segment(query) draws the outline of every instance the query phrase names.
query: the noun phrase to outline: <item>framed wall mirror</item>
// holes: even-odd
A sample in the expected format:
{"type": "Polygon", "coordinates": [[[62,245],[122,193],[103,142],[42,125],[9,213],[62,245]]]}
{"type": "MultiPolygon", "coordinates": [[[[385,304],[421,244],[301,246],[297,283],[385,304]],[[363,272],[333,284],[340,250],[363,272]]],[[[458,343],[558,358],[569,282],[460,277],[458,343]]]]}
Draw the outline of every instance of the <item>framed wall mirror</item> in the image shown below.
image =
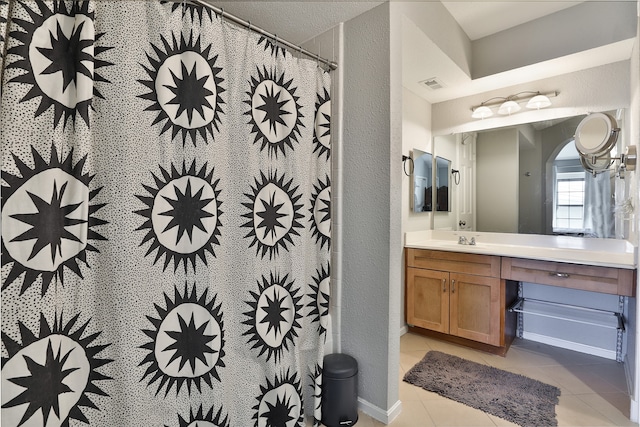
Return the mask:
{"type": "Polygon", "coordinates": [[[414,149],[411,154],[413,162],[412,183],[413,181],[413,196],[410,198],[411,202],[411,209],[414,213],[431,212],[433,208],[432,194],[433,190],[433,158],[432,154],[420,150],[414,149]]]}

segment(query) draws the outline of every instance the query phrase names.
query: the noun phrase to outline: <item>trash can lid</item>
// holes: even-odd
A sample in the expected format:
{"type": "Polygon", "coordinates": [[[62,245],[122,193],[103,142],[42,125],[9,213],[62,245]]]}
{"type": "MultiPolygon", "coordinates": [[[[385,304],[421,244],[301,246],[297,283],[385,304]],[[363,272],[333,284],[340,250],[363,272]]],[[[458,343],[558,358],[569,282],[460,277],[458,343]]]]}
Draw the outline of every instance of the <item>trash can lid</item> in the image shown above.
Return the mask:
{"type": "Polygon", "coordinates": [[[358,371],[357,361],[352,357],[348,355],[339,353],[324,355],[323,375],[333,378],[347,378],[356,375],[358,371]]]}

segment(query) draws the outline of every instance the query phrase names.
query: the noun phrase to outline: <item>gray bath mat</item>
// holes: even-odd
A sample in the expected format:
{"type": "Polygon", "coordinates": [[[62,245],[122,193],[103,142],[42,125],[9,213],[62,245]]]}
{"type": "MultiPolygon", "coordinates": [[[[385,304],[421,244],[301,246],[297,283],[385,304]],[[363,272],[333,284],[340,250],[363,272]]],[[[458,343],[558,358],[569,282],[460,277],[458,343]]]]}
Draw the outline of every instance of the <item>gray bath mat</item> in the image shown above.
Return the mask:
{"type": "Polygon", "coordinates": [[[561,392],[558,388],[527,377],[463,359],[458,357],[435,351],[429,351],[424,358],[408,371],[404,377],[404,381],[440,395],[525,427],[557,426],[555,415],[555,407],[561,392]]]}

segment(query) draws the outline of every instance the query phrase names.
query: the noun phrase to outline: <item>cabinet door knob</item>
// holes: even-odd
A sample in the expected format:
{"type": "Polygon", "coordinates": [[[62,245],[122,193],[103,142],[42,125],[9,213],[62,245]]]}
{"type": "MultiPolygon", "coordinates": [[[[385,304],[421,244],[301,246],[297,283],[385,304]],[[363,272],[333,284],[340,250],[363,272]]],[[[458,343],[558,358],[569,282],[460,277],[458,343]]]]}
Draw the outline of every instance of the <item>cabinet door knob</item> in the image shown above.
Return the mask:
{"type": "Polygon", "coordinates": [[[443,278],[442,281],[443,288],[443,292],[446,292],[446,279],[443,278]]]}
{"type": "Polygon", "coordinates": [[[451,287],[452,285],[451,292],[454,293],[455,293],[455,280],[451,280],[451,287]]]}

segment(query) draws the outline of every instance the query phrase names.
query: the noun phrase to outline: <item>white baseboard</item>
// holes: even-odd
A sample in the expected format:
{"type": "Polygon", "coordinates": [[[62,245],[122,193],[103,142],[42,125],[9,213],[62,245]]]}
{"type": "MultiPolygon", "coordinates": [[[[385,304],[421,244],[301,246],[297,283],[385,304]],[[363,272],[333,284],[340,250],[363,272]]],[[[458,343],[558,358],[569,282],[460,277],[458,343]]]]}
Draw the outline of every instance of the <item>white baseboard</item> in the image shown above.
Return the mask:
{"type": "Polygon", "coordinates": [[[384,410],[359,397],[358,398],[358,406],[361,411],[366,414],[380,422],[386,424],[390,424],[401,412],[401,401],[399,400],[388,410],[384,410]]]}
{"type": "Polygon", "coordinates": [[[628,391],[630,398],[630,421],[637,423],[639,422],[640,414],[640,405],[638,400],[634,399],[635,393],[634,386],[635,388],[635,383],[630,370],[630,361],[626,355],[624,365],[628,391]]]}
{"type": "Polygon", "coordinates": [[[409,326],[405,325],[404,326],[400,328],[400,336],[404,335],[404,334],[408,333],[408,327],[409,326]]]}
{"type": "Polygon", "coordinates": [[[639,422],[639,416],[640,408],[638,400],[631,399],[630,412],[630,421],[637,423],[639,422]]]}
{"type": "Polygon", "coordinates": [[[535,333],[524,331],[522,339],[525,339],[575,351],[609,359],[616,360],[616,354],[615,350],[609,350],[601,348],[578,343],[535,333]]]}

